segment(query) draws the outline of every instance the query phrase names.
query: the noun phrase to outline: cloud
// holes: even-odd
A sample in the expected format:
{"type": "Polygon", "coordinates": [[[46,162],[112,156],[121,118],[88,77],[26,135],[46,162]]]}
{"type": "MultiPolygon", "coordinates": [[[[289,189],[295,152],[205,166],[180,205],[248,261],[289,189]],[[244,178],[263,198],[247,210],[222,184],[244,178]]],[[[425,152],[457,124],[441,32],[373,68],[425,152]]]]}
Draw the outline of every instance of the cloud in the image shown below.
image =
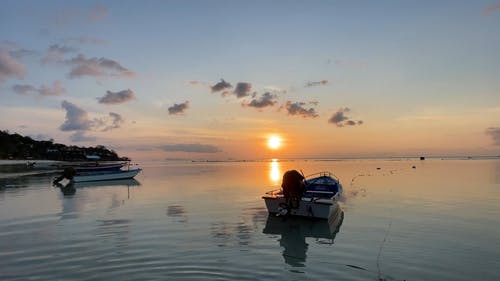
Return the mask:
{"type": "Polygon", "coordinates": [[[21,85],[17,84],[12,87],[13,91],[16,93],[21,95],[38,94],[42,96],[59,96],[66,92],[64,88],[62,86],[60,81],[55,81],[51,87],[43,85],[39,88],[35,88],[34,86],[30,85],[21,85]]]}
{"type": "Polygon", "coordinates": [[[42,141],[47,141],[51,139],[52,139],[49,135],[45,134],[37,134],[35,135],[29,135],[29,138],[30,136],[33,140],[42,141]]]}
{"type": "Polygon", "coordinates": [[[273,106],[277,103],[276,99],[277,95],[266,92],[260,98],[256,99],[253,99],[248,103],[242,105],[244,106],[259,108],[271,107],[273,106]]]}
{"type": "Polygon", "coordinates": [[[24,78],[25,73],[25,67],[14,58],[7,51],[0,49],[0,83],[10,77],[16,77],[20,79],[24,78]]]}
{"type": "Polygon", "coordinates": [[[211,84],[206,82],[199,81],[193,80],[189,81],[188,80],[188,84],[194,86],[200,86],[212,88],[211,84]]]}
{"type": "Polygon", "coordinates": [[[134,92],[132,90],[128,89],[127,90],[123,90],[118,92],[112,92],[108,90],[106,93],[106,95],[100,98],[97,98],[99,103],[104,104],[119,104],[124,103],[135,98],[134,92]]]}
{"type": "Polygon", "coordinates": [[[124,120],[120,114],[112,112],[109,112],[109,115],[111,119],[111,123],[110,125],[109,122],[109,120],[105,120],[104,124],[109,124],[109,125],[104,125],[105,127],[100,131],[107,131],[118,128],[120,127],[123,122],[124,124],[124,120]]]}
{"type": "Polygon", "coordinates": [[[83,54],[79,54],[79,55],[69,60],[65,60],[67,64],[73,66],[69,74],[69,78],[77,78],[85,76],[102,77],[118,77],[127,78],[134,77],[135,73],[122,66],[121,64],[113,60],[101,57],[102,58],[86,58],[83,54]]]}
{"type": "Polygon", "coordinates": [[[221,150],[217,147],[212,145],[196,144],[167,144],[160,147],[165,151],[172,152],[178,152],[197,153],[214,153],[221,152],[221,150]]]}
{"type": "Polygon", "coordinates": [[[63,40],[64,42],[69,43],[86,44],[103,45],[107,43],[107,41],[99,38],[85,36],[81,36],[79,37],[69,37],[63,40]]]}
{"type": "Polygon", "coordinates": [[[311,108],[308,109],[304,107],[307,104],[303,102],[297,102],[293,103],[289,101],[287,101],[284,107],[287,111],[288,115],[297,116],[301,116],[304,118],[314,118],[318,117],[318,115],[315,110],[315,109],[311,107],[311,108]]]}
{"type": "Polygon", "coordinates": [[[350,110],[347,106],[343,108],[339,108],[328,120],[328,122],[334,124],[338,127],[351,126],[360,125],[364,123],[362,120],[355,121],[351,119],[345,114],[351,111],[350,110]]]}
{"type": "Polygon", "coordinates": [[[18,46],[15,42],[7,41],[1,41],[0,44],[0,51],[3,50],[7,52],[8,52],[8,54],[14,58],[20,58],[31,55],[36,54],[36,52],[31,50],[24,49],[18,46]]]}
{"type": "Polygon", "coordinates": [[[237,98],[242,98],[250,95],[251,89],[252,91],[252,85],[249,83],[244,82],[240,82],[238,83],[237,83],[236,87],[233,93],[235,94],[237,98]]]}
{"type": "Polygon", "coordinates": [[[224,80],[225,79],[221,79],[221,81],[212,86],[211,89],[212,93],[223,91],[227,89],[232,88],[232,85],[224,80]]]}
{"type": "Polygon", "coordinates": [[[90,131],[92,130],[109,131],[113,129],[119,128],[124,121],[120,114],[112,112],[109,113],[109,117],[105,117],[97,118],[90,119],[87,112],[83,109],[74,104],[64,100],[61,105],[66,111],[65,122],[58,128],[62,131],[90,131]]]}
{"type": "Polygon", "coordinates": [[[494,145],[499,146],[500,146],[500,127],[491,127],[486,130],[486,134],[490,136],[492,139],[494,143],[494,145]]]}
{"type": "Polygon", "coordinates": [[[182,114],[183,113],[189,108],[189,101],[185,101],[184,103],[176,104],[175,104],[167,109],[170,115],[182,114]]]}
{"type": "Polygon", "coordinates": [[[54,44],[54,45],[49,46],[45,56],[41,59],[42,64],[45,64],[53,62],[59,63],[64,61],[65,57],[66,54],[76,52],[76,49],[72,47],[66,46],[59,46],[58,44],[54,44]]]}
{"type": "Polygon", "coordinates": [[[37,93],[38,89],[30,85],[21,85],[17,84],[12,87],[12,88],[15,93],[22,95],[26,95],[34,93],[37,93]]]}
{"type": "Polygon", "coordinates": [[[78,131],[76,132],[70,136],[70,140],[73,142],[92,142],[96,141],[96,137],[92,136],[88,136],[85,131],[78,131]]]}
{"type": "Polygon", "coordinates": [[[483,9],[482,14],[484,16],[488,16],[490,15],[497,10],[500,9],[500,3],[494,3],[496,4],[492,4],[483,9]]]}
{"type": "Polygon", "coordinates": [[[328,80],[322,80],[320,81],[310,81],[306,82],[305,88],[306,87],[311,87],[325,85],[328,83],[328,80]]]}
{"type": "Polygon", "coordinates": [[[88,113],[84,110],[76,105],[65,100],[63,100],[61,105],[66,111],[65,121],[59,128],[63,131],[90,130],[92,126],[92,122],[88,119],[88,113]]]}

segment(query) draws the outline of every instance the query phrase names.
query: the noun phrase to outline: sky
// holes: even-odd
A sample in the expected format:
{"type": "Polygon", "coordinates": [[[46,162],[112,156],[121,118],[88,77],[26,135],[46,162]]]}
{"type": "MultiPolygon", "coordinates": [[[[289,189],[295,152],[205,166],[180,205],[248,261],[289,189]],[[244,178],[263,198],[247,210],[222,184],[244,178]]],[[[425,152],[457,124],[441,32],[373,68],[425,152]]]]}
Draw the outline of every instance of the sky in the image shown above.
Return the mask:
{"type": "Polygon", "coordinates": [[[209,0],[203,1],[6,1],[0,2],[0,129],[27,135],[38,140],[49,140],[70,145],[87,146],[103,145],[135,160],[193,159],[202,160],[417,156],[500,155],[500,1],[238,1],[209,0]],[[272,136],[279,138],[282,145],[272,148],[267,143],[272,136]]]}

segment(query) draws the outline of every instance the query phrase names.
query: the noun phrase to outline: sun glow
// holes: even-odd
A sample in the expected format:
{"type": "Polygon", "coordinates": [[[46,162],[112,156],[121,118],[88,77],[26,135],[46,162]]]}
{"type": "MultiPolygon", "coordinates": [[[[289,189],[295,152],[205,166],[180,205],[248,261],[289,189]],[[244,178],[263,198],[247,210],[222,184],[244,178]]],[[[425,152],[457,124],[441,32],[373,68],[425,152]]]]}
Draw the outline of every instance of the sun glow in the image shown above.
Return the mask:
{"type": "Polygon", "coordinates": [[[282,141],[280,137],[276,136],[270,136],[268,140],[268,144],[269,148],[273,149],[277,149],[281,147],[282,141]]]}

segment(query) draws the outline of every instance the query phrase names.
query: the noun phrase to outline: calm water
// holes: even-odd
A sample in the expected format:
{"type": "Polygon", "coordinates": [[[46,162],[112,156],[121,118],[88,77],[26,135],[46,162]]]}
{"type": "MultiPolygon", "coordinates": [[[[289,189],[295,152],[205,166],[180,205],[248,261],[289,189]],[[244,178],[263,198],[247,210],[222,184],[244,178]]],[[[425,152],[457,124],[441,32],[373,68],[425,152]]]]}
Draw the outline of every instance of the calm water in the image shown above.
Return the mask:
{"type": "Polygon", "coordinates": [[[500,280],[500,160],[405,160],[399,161],[355,160],[349,161],[314,161],[235,163],[142,163],[143,172],[135,180],[82,186],[67,190],[50,186],[53,175],[30,175],[14,178],[4,178],[11,170],[0,171],[0,280],[380,280],[500,280]],[[268,217],[261,194],[279,186],[282,173],[293,168],[303,170],[305,174],[328,170],[338,175],[345,189],[345,197],[342,203],[344,219],[337,233],[331,233],[326,222],[268,217]]]}

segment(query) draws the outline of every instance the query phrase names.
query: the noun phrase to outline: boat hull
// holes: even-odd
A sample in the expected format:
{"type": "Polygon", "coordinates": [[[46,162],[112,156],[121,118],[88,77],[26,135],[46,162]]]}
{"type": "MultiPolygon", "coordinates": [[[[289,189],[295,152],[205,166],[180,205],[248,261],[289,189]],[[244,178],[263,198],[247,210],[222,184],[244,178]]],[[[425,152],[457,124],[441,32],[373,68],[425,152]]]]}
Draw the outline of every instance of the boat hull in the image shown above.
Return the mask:
{"type": "Polygon", "coordinates": [[[121,171],[123,170],[98,173],[93,173],[77,175],[73,177],[72,182],[78,183],[79,182],[103,181],[112,180],[129,179],[134,177],[142,170],[140,169],[130,169],[132,170],[121,171]]]}
{"type": "MultiPolygon", "coordinates": [[[[331,199],[322,199],[306,198],[302,198],[299,204],[298,208],[294,208],[290,209],[288,215],[306,217],[312,218],[329,219],[337,216],[336,214],[341,211],[338,203],[331,199]]],[[[272,214],[279,214],[280,212],[281,206],[285,206],[286,202],[285,198],[281,196],[263,196],[268,212],[272,214]]]]}

